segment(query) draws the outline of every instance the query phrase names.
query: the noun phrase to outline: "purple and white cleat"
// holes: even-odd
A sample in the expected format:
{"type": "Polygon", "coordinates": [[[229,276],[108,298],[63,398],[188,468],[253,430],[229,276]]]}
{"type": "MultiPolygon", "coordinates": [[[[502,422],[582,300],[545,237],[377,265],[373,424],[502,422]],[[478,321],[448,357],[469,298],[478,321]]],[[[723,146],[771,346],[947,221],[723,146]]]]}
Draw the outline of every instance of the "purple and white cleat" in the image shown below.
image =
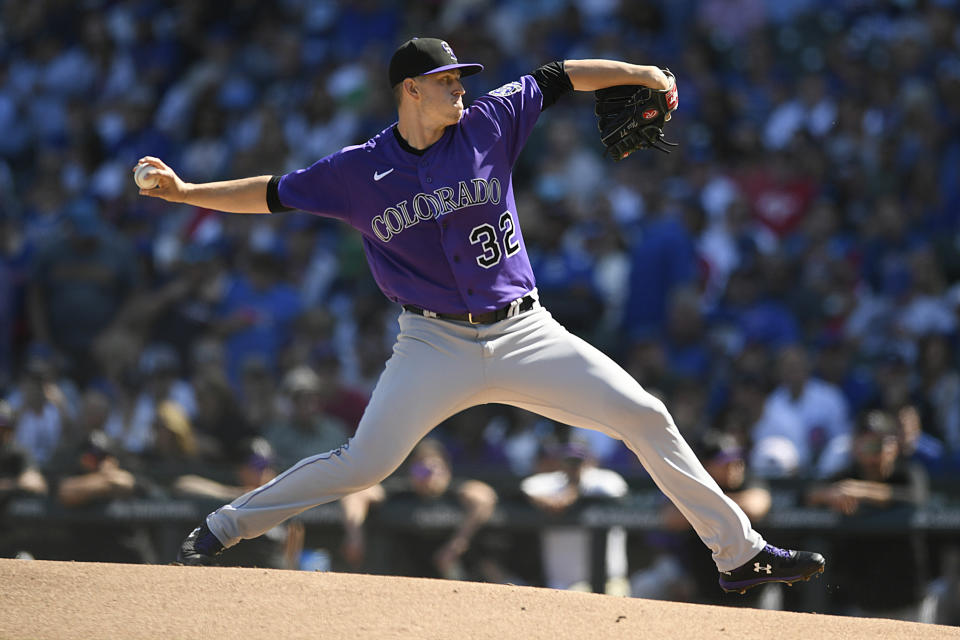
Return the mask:
{"type": "Polygon", "coordinates": [[[807,551],[785,550],[768,544],[755,557],[737,569],[720,574],[719,583],[723,591],[745,593],[747,589],[763,584],[774,582],[785,583],[789,585],[801,580],[806,581],[824,571],[825,559],[821,554],[807,551]]]}

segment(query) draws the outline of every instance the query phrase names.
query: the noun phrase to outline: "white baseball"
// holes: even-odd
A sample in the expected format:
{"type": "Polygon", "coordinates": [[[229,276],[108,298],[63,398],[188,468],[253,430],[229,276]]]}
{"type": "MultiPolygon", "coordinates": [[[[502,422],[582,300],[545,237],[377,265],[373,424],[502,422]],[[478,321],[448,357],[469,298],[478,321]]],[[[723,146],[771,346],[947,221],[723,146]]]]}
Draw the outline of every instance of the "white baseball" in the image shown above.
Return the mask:
{"type": "Polygon", "coordinates": [[[156,187],[159,181],[157,175],[158,169],[150,164],[142,163],[137,165],[134,175],[135,183],[142,189],[151,189],[156,187]]]}

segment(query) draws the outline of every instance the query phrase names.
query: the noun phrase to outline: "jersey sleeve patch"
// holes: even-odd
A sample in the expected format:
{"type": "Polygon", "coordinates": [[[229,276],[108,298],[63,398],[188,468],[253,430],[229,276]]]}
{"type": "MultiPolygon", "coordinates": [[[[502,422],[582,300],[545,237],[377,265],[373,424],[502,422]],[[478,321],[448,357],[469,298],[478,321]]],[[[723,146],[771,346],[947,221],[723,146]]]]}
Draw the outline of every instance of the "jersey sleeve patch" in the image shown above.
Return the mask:
{"type": "Polygon", "coordinates": [[[516,93],[522,91],[522,84],[518,81],[513,81],[489,92],[489,95],[500,97],[505,97],[516,93]]]}

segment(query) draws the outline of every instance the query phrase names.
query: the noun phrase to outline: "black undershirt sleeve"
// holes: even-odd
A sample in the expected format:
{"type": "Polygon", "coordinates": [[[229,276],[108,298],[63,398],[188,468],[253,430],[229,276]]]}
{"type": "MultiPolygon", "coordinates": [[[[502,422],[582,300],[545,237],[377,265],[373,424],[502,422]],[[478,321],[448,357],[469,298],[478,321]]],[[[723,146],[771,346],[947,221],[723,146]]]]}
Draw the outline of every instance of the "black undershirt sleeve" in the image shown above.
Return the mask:
{"type": "Polygon", "coordinates": [[[552,105],[564,94],[575,90],[565,71],[563,61],[554,61],[541,66],[531,74],[537,83],[543,96],[542,112],[552,105]]]}
{"type": "Polygon", "coordinates": [[[272,177],[268,183],[266,196],[268,207],[271,213],[275,213],[293,211],[294,209],[283,205],[279,198],[278,187],[281,176],[275,176],[272,177]]]}

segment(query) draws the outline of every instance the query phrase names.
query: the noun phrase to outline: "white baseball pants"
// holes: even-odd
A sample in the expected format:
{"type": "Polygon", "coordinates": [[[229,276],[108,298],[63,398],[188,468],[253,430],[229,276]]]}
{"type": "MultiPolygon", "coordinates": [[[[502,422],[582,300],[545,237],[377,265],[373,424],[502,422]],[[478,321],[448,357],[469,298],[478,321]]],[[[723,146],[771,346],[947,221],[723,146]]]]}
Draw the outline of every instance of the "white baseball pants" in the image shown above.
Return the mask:
{"type": "Polygon", "coordinates": [[[569,425],[599,430],[623,441],[634,452],[659,487],[690,522],[722,571],[739,567],[759,552],[765,543],[739,507],[722,493],[680,434],[664,404],[644,390],[630,375],[602,352],[567,331],[540,305],[525,313],[487,326],[428,318],[405,311],[399,316],[400,334],[355,435],[340,449],[305,458],[264,486],[247,493],[206,517],[209,528],[226,547],[260,535],[284,520],[317,505],[333,501],[381,481],[398,468],[418,442],[439,423],[464,409],[487,402],[513,405],[569,425]]]}

